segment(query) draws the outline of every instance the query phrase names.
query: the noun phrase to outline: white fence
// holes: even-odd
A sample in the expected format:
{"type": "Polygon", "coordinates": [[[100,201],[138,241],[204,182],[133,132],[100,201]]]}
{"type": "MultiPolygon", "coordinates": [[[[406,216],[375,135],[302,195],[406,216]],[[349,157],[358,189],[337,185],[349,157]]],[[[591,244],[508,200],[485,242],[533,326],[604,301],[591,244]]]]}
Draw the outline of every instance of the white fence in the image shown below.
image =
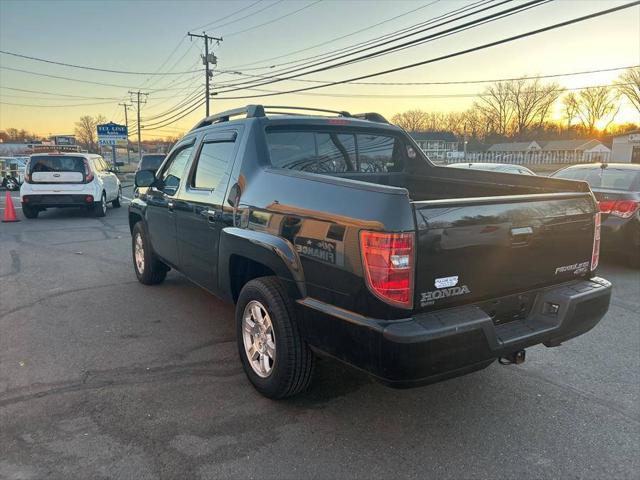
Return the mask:
{"type": "Polygon", "coordinates": [[[568,164],[602,162],[608,162],[611,156],[610,152],[591,152],[569,151],[553,152],[533,151],[531,152],[467,152],[466,157],[462,155],[458,158],[447,158],[443,160],[447,163],[483,162],[488,163],[531,164],[568,164]]]}

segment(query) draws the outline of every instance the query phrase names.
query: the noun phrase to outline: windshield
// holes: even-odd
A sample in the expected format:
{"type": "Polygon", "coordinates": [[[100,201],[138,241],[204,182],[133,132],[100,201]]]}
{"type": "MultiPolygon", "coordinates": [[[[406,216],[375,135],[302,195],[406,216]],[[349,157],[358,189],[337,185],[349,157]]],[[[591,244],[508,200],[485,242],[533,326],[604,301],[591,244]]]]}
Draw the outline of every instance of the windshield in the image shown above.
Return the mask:
{"type": "Polygon", "coordinates": [[[156,155],[144,155],[140,161],[139,170],[152,170],[156,171],[160,166],[162,162],[165,158],[165,154],[160,154],[156,155]]]}
{"type": "Polygon", "coordinates": [[[46,172],[75,172],[84,173],[85,170],[84,165],[83,158],[75,156],[32,156],[30,163],[30,169],[31,173],[46,172]]]}
{"type": "Polygon", "coordinates": [[[586,181],[592,188],[596,188],[629,191],[640,188],[640,170],[625,168],[607,167],[605,168],[575,168],[562,170],[553,175],[554,177],[566,179],[586,181]]]}

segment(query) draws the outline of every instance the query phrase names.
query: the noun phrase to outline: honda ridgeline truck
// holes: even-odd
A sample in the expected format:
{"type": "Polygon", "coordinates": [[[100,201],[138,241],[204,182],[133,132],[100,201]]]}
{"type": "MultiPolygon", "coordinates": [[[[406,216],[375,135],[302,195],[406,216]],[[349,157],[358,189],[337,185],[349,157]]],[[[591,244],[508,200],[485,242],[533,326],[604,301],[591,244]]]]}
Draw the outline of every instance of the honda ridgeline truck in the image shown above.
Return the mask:
{"type": "Polygon", "coordinates": [[[592,329],[608,311],[611,283],[595,275],[599,255],[600,219],[595,198],[585,182],[434,166],[405,131],[387,123],[381,115],[326,111],[334,116],[300,115],[300,108],[251,106],[207,117],[176,144],[156,173],[139,170],[135,180],[140,192],[129,207],[134,269],[139,281],[147,285],[160,283],[172,267],[203,288],[236,304],[237,345],[246,375],[259,392],[274,399],[299,394],[310,383],[316,354],[328,355],[364,371],[390,386],[406,387],[431,383],[483,369],[499,358],[502,363],[521,363],[525,348],[542,343],[550,348],[592,329]]]}

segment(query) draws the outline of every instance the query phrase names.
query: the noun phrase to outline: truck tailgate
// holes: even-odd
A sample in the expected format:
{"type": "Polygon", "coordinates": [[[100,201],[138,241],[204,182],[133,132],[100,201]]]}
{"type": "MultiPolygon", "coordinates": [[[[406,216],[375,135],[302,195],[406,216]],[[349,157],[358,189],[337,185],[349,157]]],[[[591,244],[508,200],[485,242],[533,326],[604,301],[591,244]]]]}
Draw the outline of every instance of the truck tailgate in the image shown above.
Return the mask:
{"type": "MultiPolygon", "coordinates": [[[[417,226],[415,306],[419,311],[498,298],[540,287],[569,281],[589,276],[593,244],[595,203],[591,193],[579,192],[505,196],[423,201],[413,202],[417,226]]],[[[531,300],[523,296],[517,308],[526,309],[531,300]]]]}

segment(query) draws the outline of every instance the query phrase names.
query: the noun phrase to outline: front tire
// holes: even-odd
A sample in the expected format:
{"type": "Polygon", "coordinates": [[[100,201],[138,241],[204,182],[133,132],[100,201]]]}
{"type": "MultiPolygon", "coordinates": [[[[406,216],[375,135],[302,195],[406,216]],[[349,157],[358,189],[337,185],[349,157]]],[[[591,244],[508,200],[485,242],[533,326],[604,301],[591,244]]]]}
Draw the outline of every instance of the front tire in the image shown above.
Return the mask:
{"type": "Polygon", "coordinates": [[[38,208],[28,205],[22,204],[22,211],[24,216],[28,219],[34,219],[38,217],[39,213],[40,210],[38,208]]]}
{"type": "Polygon", "coordinates": [[[107,205],[106,196],[105,192],[102,192],[101,198],[99,202],[94,202],[93,209],[93,213],[95,217],[103,217],[106,215],[107,209],[107,205]]]}
{"type": "Polygon", "coordinates": [[[153,285],[162,283],[165,279],[168,269],[166,265],[160,261],[152,250],[147,234],[142,222],[138,222],[134,226],[132,233],[132,253],[134,268],[138,281],[145,285],[153,285]]]}
{"type": "Polygon", "coordinates": [[[274,399],[281,399],[295,395],[306,389],[311,381],[315,360],[313,353],[300,334],[290,299],[280,281],[275,277],[262,277],[248,282],[241,291],[236,307],[236,322],[237,346],[245,373],[252,384],[262,395],[274,399]]]}

